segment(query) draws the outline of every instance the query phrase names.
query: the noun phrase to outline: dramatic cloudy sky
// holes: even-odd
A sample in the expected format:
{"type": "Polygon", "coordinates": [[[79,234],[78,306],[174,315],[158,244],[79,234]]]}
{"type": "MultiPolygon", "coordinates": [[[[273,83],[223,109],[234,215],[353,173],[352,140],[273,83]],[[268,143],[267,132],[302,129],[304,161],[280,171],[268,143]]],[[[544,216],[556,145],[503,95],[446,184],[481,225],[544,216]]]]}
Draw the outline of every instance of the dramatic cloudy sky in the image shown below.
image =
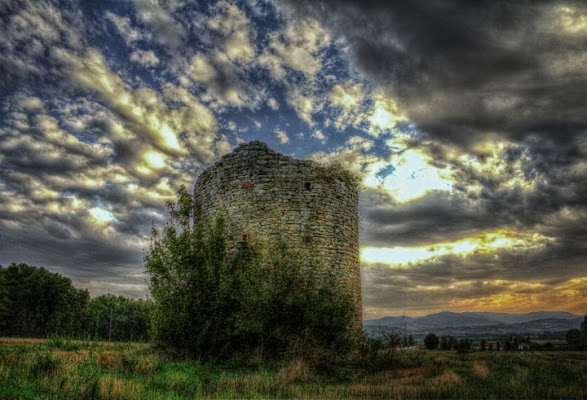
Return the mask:
{"type": "Polygon", "coordinates": [[[286,1],[255,0],[207,2],[163,0],[107,1],[0,0],[0,265],[21,261],[64,274],[95,295],[107,292],[143,298],[149,292],[142,262],[152,226],[161,226],[166,218],[164,206],[182,183],[191,188],[199,172],[241,143],[259,139],[281,153],[327,162],[337,161],[364,178],[359,208],[364,318],[388,315],[420,315],[441,310],[521,312],[543,310],[587,311],[587,4],[579,1],[458,2],[449,0],[396,2],[286,1]]]}

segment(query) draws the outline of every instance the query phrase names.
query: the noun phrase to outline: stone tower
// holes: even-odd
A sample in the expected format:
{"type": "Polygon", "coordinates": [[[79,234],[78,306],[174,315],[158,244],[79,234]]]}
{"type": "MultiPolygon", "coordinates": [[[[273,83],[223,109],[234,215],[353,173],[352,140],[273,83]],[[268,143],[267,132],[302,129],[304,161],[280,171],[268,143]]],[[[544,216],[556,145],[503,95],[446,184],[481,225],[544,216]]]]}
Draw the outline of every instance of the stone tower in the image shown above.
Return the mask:
{"type": "Polygon", "coordinates": [[[318,259],[316,264],[333,272],[339,277],[355,301],[359,319],[354,324],[361,326],[361,299],[358,232],[358,187],[348,172],[336,166],[325,167],[311,161],[296,160],[273,151],[264,143],[256,141],[241,145],[231,153],[226,155],[200,175],[194,189],[195,220],[203,226],[213,223],[220,209],[225,219],[226,240],[229,251],[249,240],[261,241],[270,244],[283,240],[292,248],[301,248],[311,253],[314,260],[318,259]]]}

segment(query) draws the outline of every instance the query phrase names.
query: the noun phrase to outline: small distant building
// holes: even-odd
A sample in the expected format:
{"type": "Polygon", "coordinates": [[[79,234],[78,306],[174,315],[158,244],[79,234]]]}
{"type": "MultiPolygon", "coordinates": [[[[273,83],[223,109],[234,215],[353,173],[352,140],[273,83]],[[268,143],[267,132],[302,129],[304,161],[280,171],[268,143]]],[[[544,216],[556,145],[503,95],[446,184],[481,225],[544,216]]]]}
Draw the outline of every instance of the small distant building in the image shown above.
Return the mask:
{"type": "Polygon", "coordinates": [[[517,349],[520,350],[528,350],[530,349],[530,345],[529,344],[525,342],[521,342],[520,344],[519,342],[517,349]]]}

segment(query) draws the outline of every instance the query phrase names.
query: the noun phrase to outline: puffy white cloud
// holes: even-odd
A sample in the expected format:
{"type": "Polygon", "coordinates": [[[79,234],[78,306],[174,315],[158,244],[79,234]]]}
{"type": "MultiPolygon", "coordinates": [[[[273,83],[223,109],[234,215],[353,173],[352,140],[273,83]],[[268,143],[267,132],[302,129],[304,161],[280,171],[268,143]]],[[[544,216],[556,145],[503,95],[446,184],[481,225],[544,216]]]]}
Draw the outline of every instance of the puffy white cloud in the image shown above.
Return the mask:
{"type": "Polygon", "coordinates": [[[326,140],[327,139],[325,135],[324,135],[322,131],[318,130],[317,130],[313,132],[312,137],[321,140],[324,144],[326,140]]]}
{"type": "Polygon", "coordinates": [[[64,50],[57,50],[55,55],[65,63],[73,80],[83,87],[95,91],[126,126],[125,130],[133,132],[146,140],[151,145],[168,154],[178,156],[193,152],[206,164],[216,156],[214,145],[217,133],[217,126],[214,114],[186,89],[169,84],[165,85],[162,94],[146,87],[140,87],[134,90],[108,67],[101,53],[91,48],[85,55],[79,56],[64,50]],[[173,107],[167,105],[166,101],[175,102],[173,107]],[[183,139],[179,138],[181,134],[185,135],[183,139]]]}
{"type": "Polygon", "coordinates": [[[272,110],[276,111],[279,109],[279,105],[277,101],[272,97],[267,100],[267,103],[272,110]]]}
{"type": "Polygon", "coordinates": [[[288,143],[289,142],[289,138],[285,132],[278,130],[274,133],[276,133],[276,135],[282,144],[288,143]]]}
{"type": "Polygon", "coordinates": [[[276,79],[280,80],[284,78],[286,74],[284,67],[290,68],[296,71],[303,73],[307,79],[314,79],[322,67],[322,52],[331,42],[330,34],[314,19],[306,19],[302,20],[296,20],[288,24],[286,30],[280,35],[274,35],[270,45],[270,50],[262,54],[259,61],[268,68],[276,79]]]}
{"type": "Polygon", "coordinates": [[[379,91],[374,94],[373,99],[374,103],[371,109],[369,110],[367,120],[369,124],[368,132],[372,135],[376,137],[383,133],[390,133],[399,121],[405,121],[406,117],[401,112],[395,100],[390,97],[383,91],[379,91]]]}
{"type": "Polygon", "coordinates": [[[373,140],[366,139],[359,136],[354,136],[345,142],[345,145],[328,152],[316,152],[308,155],[308,158],[318,162],[327,163],[337,162],[347,169],[363,179],[370,174],[378,171],[386,163],[382,158],[367,152],[374,144],[373,140]]]}
{"type": "Polygon", "coordinates": [[[96,207],[89,209],[88,212],[92,218],[97,224],[101,225],[106,224],[113,220],[114,220],[114,218],[112,214],[108,211],[102,208],[98,207],[96,207]]]}
{"type": "Polygon", "coordinates": [[[105,12],[105,17],[114,25],[121,36],[127,45],[127,46],[131,47],[138,41],[146,39],[145,35],[138,29],[132,26],[130,18],[126,17],[121,17],[109,11],[105,12]]]}
{"type": "MultiPolygon", "coordinates": [[[[65,46],[76,49],[81,48],[82,42],[77,32],[64,17],[62,12],[47,2],[39,3],[26,0],[20,3],[19,11],[10,17],[6,31],[9,42],[21,42],[29,44],[24,49],[25,52],[29,51],[39,54],[46,47],[53,45],[65,46]]],[[[68,11],[75,14],[75,10],[68,11]]]]}
{"type": "Polygon", "coordinates": [[[135,62],[147,67],[151,67],[157,65],[160,61],[153,51],[149,50],[150,51],[136,50],[132,52],[130,57],[131,61],[135,62]]]}
{"type": "Polygon", "coordinates": [[[245,14],[236,6],[225,1],[220,1],[215,5],[216,15],[208,21],[208,26],[222,34],[225,38],[223,46],[223,51],[229,59],[234,62],[249,62],[255,57],[255,49],[251,40],[253,35],[249,20],[245,14]]]}
{"type": "Polygon", "coordinates": [[[185,47],[187,39],[187,32],[183,25],[176,19],[172,16],[174,3],[160,3],[147,0],[134,0],[137,18],[150,30],[149,38],[156,43],[160,44],[163,49],[175,55],[180,55],[185,47]]]}
{"type": "Polygon", "coordinates": [[[351,125],[356,127],[363,119],[363,112],[362,108],[365,95],[362,85],[358,83],[354,84],[350,83],[351,84],[344,85],[338,84],[334,86],[328,95],[328,99],[331,106],[339,109],[339,115],[335,117],[335,120],[333,124],[338,130],[342,130],[351,125]]]}
{"type": "Polygon", "coordinates": [[[587,36],[587,10],[584,8],[575,7],[564,5],[556,5],[543,13],[541,24],[546,30],[557,35],[570,35],[587,36]]]}
{"type": "Polygon", "coordinates": [[[319,111],[324,107],[320,100],[310,94],[302,94],[302,91],[296,87],[290,89],[287,95],[287,101],[294,109],[297,113],[300,118],[307,122],[309,126],[313,126],[312,114],[313,114],[319,111]]]}
{"type": "Polygon", "coordinates": [[[242,10],[232,4],[223,1],[216,4],[213,9],[213,16],[207,22],[206,27],[220,38],[210,44],[211,49],[205,53],[200,52],[193,55],[184,69],[185,75],[180,78],[183,86],[191,90],[193,85],[205,89],[205,94],[200,98],[214,109],[221,110],[229,107],[257,109],[266,98],[266,88],[258,82],[254,81],[248,77],[257,64],[255,46],[253,42],[255,35],[251,22],[242,10]]]}

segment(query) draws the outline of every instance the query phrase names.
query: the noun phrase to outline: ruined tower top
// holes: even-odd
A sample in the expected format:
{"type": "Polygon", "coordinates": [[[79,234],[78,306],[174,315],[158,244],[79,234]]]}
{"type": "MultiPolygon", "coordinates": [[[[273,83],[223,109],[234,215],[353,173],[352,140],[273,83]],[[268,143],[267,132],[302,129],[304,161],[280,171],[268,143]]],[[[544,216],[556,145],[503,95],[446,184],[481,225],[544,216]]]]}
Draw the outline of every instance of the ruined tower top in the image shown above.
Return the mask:
{"type": "Polygon", "coordinates": [[[239,146],[201,174],[194,188],[195,220],[203,225],[213,222],[221,209],[225,220],[228,249],[236,248],[240,243],[252,240],[261,241],[270,244],[285,240],[292,248],[301,248],[310,252],[319,267],[338,275],[357,305],[360,326],[361,306],[358,229],[358,187],[353,177],[338,165],[324,166],[308,160],[297,160],[270,150],[265,143],[255,141],[239,146]]]}

